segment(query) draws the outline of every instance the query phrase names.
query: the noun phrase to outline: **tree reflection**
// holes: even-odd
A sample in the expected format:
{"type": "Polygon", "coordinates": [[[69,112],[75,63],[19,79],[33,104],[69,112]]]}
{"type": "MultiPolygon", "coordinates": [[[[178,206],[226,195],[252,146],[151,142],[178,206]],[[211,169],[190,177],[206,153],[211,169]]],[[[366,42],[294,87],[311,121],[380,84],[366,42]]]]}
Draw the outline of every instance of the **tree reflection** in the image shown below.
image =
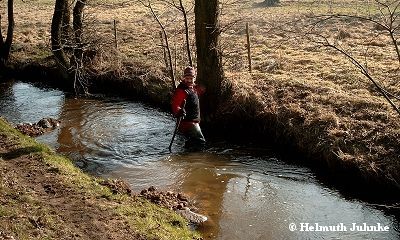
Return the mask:
{"type": "Polygon", "coordinates": [[[84,170],[93,173],[102,166],[92,161],[88,160],[91,151],[88,146],[89,142],[84,139],[88,137],[87,128],[91,129],[88,123],[89,116],[88,109],[96,105],[93,101],[86,99],[66,98],[61,110],[60,118],[62,122],[57,140],[59,144],[57,151],[66,155],[75,160],[75,164],[84,170]]]}
{"type": "Polygon", "coordinates": [[[223,203],[227,193],[227,185],[231,179],[237,177],[237,175],[228,173],[223,173],[222,169],[226,167],[229,159],[225,156],[220,156],[213,154],[203,152],[201,153],[189,153],[174,157],[172,163],[176,162],[182,170],[183,179],[179,179],[181,190],[192,199],[193,199],[200,210],[199,213],[207,216],[208,220],[199,227],[199,231],[203,233],[204,237],[212,239],[218,237],[219,231],[219,222],[221,219],[223,212],[223,203]]]}

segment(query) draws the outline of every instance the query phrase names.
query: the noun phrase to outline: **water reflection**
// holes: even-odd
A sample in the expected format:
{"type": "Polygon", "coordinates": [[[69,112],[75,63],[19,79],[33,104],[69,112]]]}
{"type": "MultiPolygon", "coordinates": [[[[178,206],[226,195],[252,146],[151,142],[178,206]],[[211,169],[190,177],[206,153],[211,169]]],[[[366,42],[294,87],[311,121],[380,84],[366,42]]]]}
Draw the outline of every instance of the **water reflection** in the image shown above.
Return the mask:
{"type": "Polygon", "coordinates": [[[176,169],[183,169],[184,174],[181,179],[177,179],[177,185],[179,184],[181,190],[190,196],[198,205],[202,213],[207,215],[209,219],[206,223],[201,226],[199,230],[205,233],[210,238],[218,237],[220,228],[218,227],[222,214],[224,196],[227,190],[227,185],[231,179],[236,177],[237,175],[233,173],[225,173],[219,171],[225,170],[227,165],[229,165],[229,160],[226,156],[207,153],[188,153],[171,157],[169,163],[176,169]]]}
{"type": "Polygon", "coordinates": [[[272,152],[222,145],[201,153],[184,153],[182,148],[183,140],[179,135],[173,148],[175,154],[170,154],[167,150],[174,126],[174,121],[168,114],[149,108],[142,104],[114,99],[101,100],[97,99],[80,99],[66,98],[60,91],[37,88],[25,83],[17,83],[8,85],[1,85],[0,114],[15,123],[31,121],[35,122],[44,117],[60,118],[62,124],[59,130],[43,136],[38,139],[54,147],[59,152],[72,156],[83,169],[100,176],[121,178],[129,182],[136,192],[153,185],[165,189],[185,192],[199,204],[200,212],[208,216],[210,220],[200,228],[207,239],[376,239],[399,239],[398,223],[395,218],[363,202],[355,200],[347,200],[338,193],[320,184],[309,169],[285,163],[276,158],[272,152]],[[289,224],[316,223],[327,226],[342,223],[349,227],[352,223],[365,223],[372,224],[379,223],[390,227],[390,232],[313,232],[289,231],[289,224]]]}
{"type": "Polygon", "coordinates": [[[0,99],[0,115],[5,116],[7,120],[14,123],[29,122],[33,123],[39,121],[41,118],[46,117],[58,118],[59,111],[64,99],[64,95],[61,91],[45,89],[34,87],[30,84],[17,82],[10,87],[8,83],[0,83],[2,92],[0,99]]]}
{"type": "Polygon", "coordinates": [[[138,180],[145,178],[141,183],[143,188],[154,185],[164,188],[182,190],[198,203],[202,214],[208,215],[210,220],[200,227],[200,231],[205,235],[206,239],[369,239],[373,238],[382,239],[397,239],[398,233],[395,229],[397,225],[397,221],[389,216],[382,217],[382,212],[355,200],[351,201],[345,200],[337,193],[318,184],[310,170],[298,166],[286,165],[274,158],[256,157],[251,160],[246,156],[236,153],[228,154],[213,151],[200,153],[187,153],[168,156],[154,165],[150,165],[143,169],[133,168],[119,168],[109,174],[109,176],[126,178],[133,185],[138,185],[138,180]],[[327,225],[334,225],[341,223],[349,227],[354,222],[380,223],[388,225],[393,230],[388,233],[354,232],[291,232],[288,227],[290,223],[305,223],[327,225]],[[161,173],[152,175],[152,179],[146,178],[148,172],[161,173]]]}
{"type": "Polygon", "coordinates": [[[86,155],[90,153],[90,149],[87,145],[84,139],[90,137],[85,134],[85,124],[87,111],[85,110],[85,106],[89,106],[96,103],[92,101],[87,99],[76,99],[72,98],[65,100],[60,116],[62,122],[57,138],[58,147],[56,148],[58,152],[65,154],[76,161],[76,164],[87,171],[91,171],[94,172],[99,165],[92,163],[86,159],[86,155]]]}

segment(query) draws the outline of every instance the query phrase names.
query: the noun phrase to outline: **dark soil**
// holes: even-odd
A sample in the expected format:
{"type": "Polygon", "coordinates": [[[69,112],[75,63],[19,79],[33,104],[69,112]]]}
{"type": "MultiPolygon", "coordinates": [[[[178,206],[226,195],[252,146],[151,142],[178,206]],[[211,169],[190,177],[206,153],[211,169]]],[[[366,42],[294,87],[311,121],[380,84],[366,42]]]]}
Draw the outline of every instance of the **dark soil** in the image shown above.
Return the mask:
{"type": "Polygon", "coordinates": [[[20,154],[9,154],[20,152],[20,150],[13,140],[7,139],[4,135],[0,135],[0,157],[5,160],[0,160],[0,174],[1,178],[0,193],[0,239],[11,239],[15,236],[16,238],[37,239],[48,237],[55,239],[143,239],[130,230],[129,226],[118,216],[109,211],[105,211],[101,206],[107,204],[107,198],[95,198],[89,195],[83,195],[75,189],[65,185],[63,177],[59,173],[59,169],[46,165],[40,156],[24,151],[20,154]]]}
{"type": "MultiPolygon", "coordinates": [[[[92,192],[86,187],[71,184],[69,176],[65,174],[64,170],[47,163],[40,151],[34,147],[21,147],[18,137],[12,137],[0,132],[0,240],[7,239],[112,239],[147,239],[136,232],[125,216],[116,213],[115,209],[119,203],[107,196],[92,192]]],[[[189,206],[188,199],[181,194],[169,192],[164,193],[157,190],[153,187],[143,191],[139,194],[134,194],[128,184],[120,180],[104,180],[99,183],[109,188],[113,194],[126,194],[134,202],[143,197],[166,208],[177,209],[189,206]]]]}

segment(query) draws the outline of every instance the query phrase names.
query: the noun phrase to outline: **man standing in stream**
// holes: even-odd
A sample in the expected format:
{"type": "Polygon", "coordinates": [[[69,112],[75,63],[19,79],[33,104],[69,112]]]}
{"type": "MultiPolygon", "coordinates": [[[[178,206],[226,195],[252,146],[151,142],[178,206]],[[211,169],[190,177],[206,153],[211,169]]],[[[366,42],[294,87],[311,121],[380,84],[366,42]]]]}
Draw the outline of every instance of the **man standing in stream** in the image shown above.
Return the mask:
{"type": "Polygon", "coordinates": [[[184,71],[183,77],[180,83],[177,87],[173,96],[172,103],[172,110],[174,115],[178,120],[179,128],[179,132],[183,134],[186,140],[185,144],[185,148],[192,149],[202,149],[206,142],[201,130],[199,123],[200,123],[200,111],[199,96],[204,92],[204,88],[199,86],[195,84],[196,73],[194,67],[186,67],[184,71]]]}

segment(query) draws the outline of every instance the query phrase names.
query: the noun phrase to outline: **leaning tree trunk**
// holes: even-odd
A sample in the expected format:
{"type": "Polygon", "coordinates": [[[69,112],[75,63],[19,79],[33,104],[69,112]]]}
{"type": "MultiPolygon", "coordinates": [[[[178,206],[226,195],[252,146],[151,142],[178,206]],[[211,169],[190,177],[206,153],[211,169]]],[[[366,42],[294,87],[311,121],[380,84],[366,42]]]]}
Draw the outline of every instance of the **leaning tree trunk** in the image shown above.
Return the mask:
{"type": "Polygon", "coordinates": [[[1,33],[1,14],[0,17],[0,69],[4,68],[6,65],[8,61],[10,54],[13,37],[14,25],[14,19],[13,4],[13,0],[8,0],[8,24],[6,40],[4,41],[3,37],[1,33]]]}
{"type": "Polygon", "coordinates": [[[64,77],[67,78],[70,65],[67,57],[64,51],[62,43],[62,27],[64,12],[66,9],[68,2],[67,0],[56,0],[54,12],[52,20],[51,29],[51,46],[53,54],[57,62],[57,64],[61,71],[64,77]]]}
{"type": "Polygon", "coordinates": [[[87,95],[87,85],[84,77],[83,62],[83,56],[84,52],[83,45],[83,11],[86,4],[86,0],[78,0],[75,5],[73,12],[73,23],[74,37],[75,43],[73,55],[74,73],[74,87],[76,94],[79,92],[83,92],[87,95]]]}
{"type": "Polygon", "coordinates": [[[70,0],[66,0],[65,8],[63,12],[62,22],[61,33],[61,41],[63,44],[67,43],[71,41],[72,30],[71,19],[71,11],[72,11],[71,7],[72,1],[70,0]]]}
{"type": "Polygon", "coordinates": [[[201,98],[201,103],[203,118],[207,123],[212,120],[216,111],[221,93],[221,85],[223,78],[222,57],[219,46],[219,38],[220,32],[218,19],[219,13],[219,9],[218,0],[195,0],[195,30],[197,54],[197,73],[198,83],[206,88],[206,92],[201,98]]]}

